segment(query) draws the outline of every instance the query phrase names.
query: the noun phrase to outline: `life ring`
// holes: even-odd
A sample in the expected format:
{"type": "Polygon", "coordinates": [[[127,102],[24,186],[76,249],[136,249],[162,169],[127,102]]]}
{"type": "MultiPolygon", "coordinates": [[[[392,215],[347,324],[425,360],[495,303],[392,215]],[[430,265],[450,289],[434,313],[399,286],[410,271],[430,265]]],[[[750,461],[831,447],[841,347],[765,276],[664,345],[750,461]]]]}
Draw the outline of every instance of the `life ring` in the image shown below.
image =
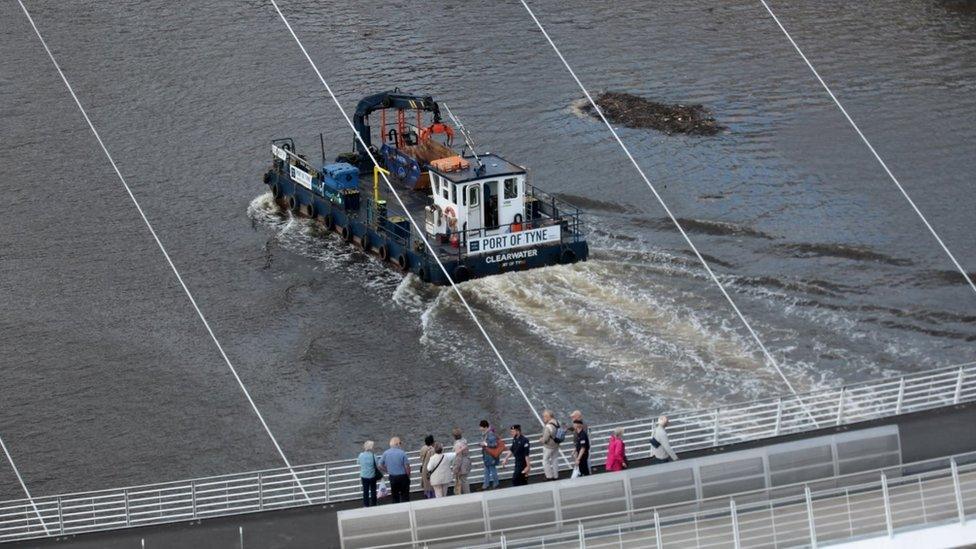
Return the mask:
{"type": "Polygon", "coordinates": [[[362,250],[367,251],[370,249],[370,242],[369,233],[367,232],[362,235],[359,241],[359,245],[362,250]]]}
{"type": "Polygon", "coordinates": [[[297,214],[301,204],[297,199],[295,195],[289,195],[287,199],[287,203],[289,210],[297,214]]]}
{"type": "Polygon", "coordinates": [[[450,235],[448,239],[450,244],[454,247],[459,247],[459,238],[457,230],[457,221],[458,223],[457,215],[453,207],[449,205],[444,208],[444,215],[446,219],[449,235],[450,235]]]}
{"type": "Polygon", "coordinates": [[[276,182],[271,185],[271,192],[274,198],[277,200],[281,198],[282,194],[281,188],[277,182],[276,182]]]}
{"type": "Polygon", "coordinates": [[[470,268],[465,265],[459,265],[454,269],[453,273],[452,278],[455,283],[461,283],[466,281],[470,279],[472,273],[470,268]]]}
{"type": "Polygon", "coordinates": [[[387,244],[381,244],[378,250],[378,255],[381,260],[386,261],[389,257],[389,250],[387,244]]]}
{"type": "Polygon", "coordinates": [[[332,215],[331,214],[327,214],[324,218],[324,224],[326,229],[331,231],[334,227],[334,219],[332,215]]]}
{"type": "Polygon", "coordinates": [[[401,252],[396,259],[396,263],[400,270],[405,271],[409,268],[409,262],[407,257],[405,253],[401,252]]]}
{"type": "Polygon", "coordinates": [[[569,264],[577,262],[577,255],[572,249],[566,248],[561,252],[560,257],[560,264],[569,264]]]}

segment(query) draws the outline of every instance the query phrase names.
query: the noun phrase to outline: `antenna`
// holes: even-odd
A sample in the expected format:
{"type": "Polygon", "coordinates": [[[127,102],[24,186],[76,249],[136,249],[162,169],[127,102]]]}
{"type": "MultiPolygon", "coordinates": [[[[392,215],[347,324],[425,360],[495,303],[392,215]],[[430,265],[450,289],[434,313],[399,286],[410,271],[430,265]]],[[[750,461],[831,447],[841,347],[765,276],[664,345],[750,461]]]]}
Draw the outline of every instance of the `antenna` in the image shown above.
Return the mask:
{"type": "Polygon", "coordinates": [[[326,161],[326,159],[324,145],[324,140],[323,133],[320,132],[319,137],[320,135],[320,144],[321,150],[322,164],[324,168],[326,161]]]}
{"type": "Polygon", "coordinates": [[[444,107],[447,113],[464,138],[466,147],[471,150],[478,165],[477,172],[484,172],[484,166],[479,157],[474,146],[473,140],[470,137],[464,126],[460,121],[453,113],[450,108],[446,103],[441,103],[444,107]]]}

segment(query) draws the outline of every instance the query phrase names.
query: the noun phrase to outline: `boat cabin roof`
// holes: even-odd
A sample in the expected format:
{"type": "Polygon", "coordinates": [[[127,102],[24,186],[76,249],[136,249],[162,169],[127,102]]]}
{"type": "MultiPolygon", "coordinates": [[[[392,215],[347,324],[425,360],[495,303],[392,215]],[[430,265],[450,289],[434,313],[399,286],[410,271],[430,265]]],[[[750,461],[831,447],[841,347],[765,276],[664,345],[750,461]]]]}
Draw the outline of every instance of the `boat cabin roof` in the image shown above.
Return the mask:
{"type": "Polygon", "coordinates": [[[462,157],[470,163],[466,169],[447,172],[438,170],[431,167],[430,170],[456,184],[489,178],[526,173],[525,169],[495,154],[487,153],[478,155],[484,167],[484,171],[477,171],[478,164],[473,155],[466,155],[462,157]]]}

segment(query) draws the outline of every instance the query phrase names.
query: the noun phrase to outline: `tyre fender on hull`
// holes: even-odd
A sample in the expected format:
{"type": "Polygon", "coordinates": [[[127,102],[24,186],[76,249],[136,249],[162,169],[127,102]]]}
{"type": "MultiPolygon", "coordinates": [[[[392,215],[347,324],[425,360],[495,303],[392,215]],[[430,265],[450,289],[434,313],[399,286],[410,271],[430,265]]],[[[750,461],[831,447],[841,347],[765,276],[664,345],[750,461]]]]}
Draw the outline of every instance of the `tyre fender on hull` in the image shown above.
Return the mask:
{"type": "Polygon", "coordinates": [[[339,228],[339,233],[342,239],[348,242],[351,242],[353,234],[349,225],[344,225],[339,228]]]}
{"type": "Polygon", "coordinates": [[[264,183],[266,184],[270,184],[273,176],[271,172],[269,171],[264,174],[263,179],[264,183]]]}
{"type": "Polygon", "coordinates": [[[326,229],[332,231],[335,225],[333,216],[331,214],[327,214],[324,218],[324,225],[326,229]]]}
{"type": "Polygon", "coordinates": [[[299,209],[301,205],[297,199],[295,195],[288,196],[286,201],[288,206],[289,210],[296,214],[299,213],[299,209]]]}
{"type": "Polygon", "coordinates": [[[363,234],[359,241],[359,245],[362,250],[368,251],[370,247],[370,240],[368,232],[363,234]]]}
{"type": "Polygon", "coordinates": [[[569,264],[577,262],[577,254],[571,249],[567,248],[562,251],[560,255],[560,260],[559,260],[561,264],[569,264]]]}
{"type": "Polygon", "coordinates": [[[401,252],[396,259],[396,263],[401,271],[406,271],[409,267],[409,262],[407,257],[405,253],[401,252]]]}
{"type": "Polygon", "coordinates": [[[385,243],[379,246],[378,252],[379,258],[385,262],[389,257],[389,248],[385,243]]]}
{"type": "Polygon", "coordinates": [[[455,268],[453,272],[452,277],[455,283],[460,283],[470,280],[472,272],[470,268],[464,265],[460,265],[455,268]]]}
{"type": "Polygon", "coordinates": [[[314,220],[316,218],[317,214],[317,210],[316,206],[314,202],[307,204],[307,213],[310,218],[314,220]]]}

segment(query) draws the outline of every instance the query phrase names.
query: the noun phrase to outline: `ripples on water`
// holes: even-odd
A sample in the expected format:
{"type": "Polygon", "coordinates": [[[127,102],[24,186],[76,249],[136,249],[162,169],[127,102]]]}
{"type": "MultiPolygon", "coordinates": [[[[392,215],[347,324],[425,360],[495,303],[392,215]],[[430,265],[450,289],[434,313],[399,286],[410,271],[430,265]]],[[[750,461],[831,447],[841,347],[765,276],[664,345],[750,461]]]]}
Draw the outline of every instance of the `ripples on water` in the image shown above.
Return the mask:
{"type": "MultiPolygon", "coordinates": [[[[213,0],[186,10],[155,0],[131,9],[95,2],[32,4],[35,18],[293,462],[310,462],[353,455],[364,438],[382,440],[394,430],[411,441],[478,420],[531,422],[531,415],[453,293],[400,275],[303,220],[280,215],[261,191],[270,138],[291,135],[315,158],[321,130],[331,154],[349,148],[349,131],[267,4],[213,0]]],[[[758,3],[680,1],[663,3],[538,2],[536,11],[590,90],[626,91],[664,102],[703,103],[729,131],[706,139],[621,129],[622,137],[795,385],[802,390],[973,359],[974,298],[758,3]]],[[[483,147],[529,167],[533,183],[585,208],[592,252],[589,262],[471,281],[461,288],[533,401],[562,411],[582,407],[594,422],[780,394],[784,387],[602,125],[578,113],[579,91],[517,3],[430,3],[421,18],[412,2],[388,0],[365,16],[362,3],[283,0],[282,6],[348,111],[365,94],[396,86],[447,101],[483,147]]],[[[5,166],[56,166],[44,188],[9,184],[2,230],[3,346],[13,358],[0,391],[3,432],[36,493],[79,490],[277,466],[280,462],[129,205],[119,202],[117,184],[14,3],[0,4],[3,79],[0,84],[5,166]]],[[[971,177],[976,148],[976,17],[958,1],[859,3],[828,0],[771,4],[965,266],[976,265],[971,177]]],[[[0,471],[0,492],[14,498],[20,489],[0,471]]]]}

